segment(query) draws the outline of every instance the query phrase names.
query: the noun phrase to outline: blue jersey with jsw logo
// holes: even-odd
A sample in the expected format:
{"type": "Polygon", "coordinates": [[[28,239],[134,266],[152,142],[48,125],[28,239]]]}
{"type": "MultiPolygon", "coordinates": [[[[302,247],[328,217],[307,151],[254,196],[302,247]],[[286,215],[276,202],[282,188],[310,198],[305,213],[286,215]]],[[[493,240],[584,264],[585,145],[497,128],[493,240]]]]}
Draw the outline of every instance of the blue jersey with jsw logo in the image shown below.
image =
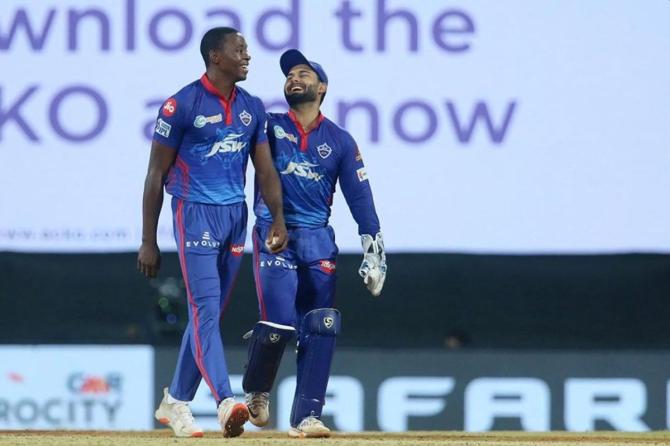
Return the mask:
{"type": "Polygon", "coordinates": [[[165,186],[168,193],[186,201],[210,204],[225,205],[244,201],[245,172],[250,151],[258,144],[267,141],[265,130],[266,114],[261,100],[238,87],[234,87],[230,98],[221,97],[204,73],[201,79],[186,86],[164,103],[160,109],[153,139],[176,150],[176,159],[169,171],[165,186]]]}
{"type": "MultiPolygon", "coordinates": [[[[346,201],[359,228],[359,234],[376,234],[379,230],[379,224],[367,175],[361,155],[354,140],[348,132],[320,114],[315,128],[305,133],[293,112],[283,113],[268,113],[268,137],[275,166],[279,174],[283,190],[284,217],[288,227],[321,227],[328,224],[335,187],[338,180],[346,201]]],[[[271,223],[272,218],[256,187],[254,212],[260,222],[271,223]]]]}

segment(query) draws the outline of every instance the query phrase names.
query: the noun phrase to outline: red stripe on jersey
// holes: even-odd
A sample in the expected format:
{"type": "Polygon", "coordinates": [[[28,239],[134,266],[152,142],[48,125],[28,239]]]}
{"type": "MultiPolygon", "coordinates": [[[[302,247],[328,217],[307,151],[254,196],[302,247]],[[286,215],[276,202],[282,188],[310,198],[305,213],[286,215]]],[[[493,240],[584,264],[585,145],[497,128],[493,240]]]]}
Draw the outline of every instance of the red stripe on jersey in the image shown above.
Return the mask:
{"type": "Polygon", "coordinates": [[[319,112],[319,114],[309,130],[307,131],[302,127],[295,114],[292,110],[289,110],[288,115],[291,120],[294,124],[300,136],[300,150],[304,152],[308,149],[308,141],[309,133],[318,128],[323,120],[325,119],[325,116],[319,112]]]}
{"type": "Polygon", "coordinates": [[[232,125],[232,105],[235,99],[237,93],[237,89],[234,85],[229,98],[222,96],[218,90],[211,82],[205,73],[202,75],[200,80],[205,90],[217,97],[224,110],[225,117],[225,121],[226,125],[232,125]]]}

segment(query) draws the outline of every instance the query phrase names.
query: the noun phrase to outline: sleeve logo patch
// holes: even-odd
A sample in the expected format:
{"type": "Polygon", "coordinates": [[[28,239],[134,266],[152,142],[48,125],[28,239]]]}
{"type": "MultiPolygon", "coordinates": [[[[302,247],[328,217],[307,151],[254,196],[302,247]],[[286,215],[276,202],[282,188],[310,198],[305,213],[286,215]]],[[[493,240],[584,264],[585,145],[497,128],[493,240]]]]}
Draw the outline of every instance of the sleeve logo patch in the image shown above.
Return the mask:
{"type": "Polygon", "coordinates": [[[171,130],[171,125],[168,123],[159,118],[157,121],[156,125],[155,132],[156,133],[166,138],[168,138],[170,134],[171,130]]]}
{"type": "Polygon", "coordinates": [[[177,101],[173,98],[169,98],[164,104],[162,108],[162,114],[167,117],[169,117],[173,116],[176,111],[177,105],[177,101]]]}
{"type": "Polygon", "coordinates": [[[359,149],[357,148],[356,150],[355,161],[357,161],[357,162],[362,160],[362,156],[359,149]]]}
{"type": "Polygon", "coordinates": [[[364,167],[357,169],[357,171],[356,172],[360,183],[361,182],[366,181],[368,178],[367,172],[365,167],[364,167]]]}

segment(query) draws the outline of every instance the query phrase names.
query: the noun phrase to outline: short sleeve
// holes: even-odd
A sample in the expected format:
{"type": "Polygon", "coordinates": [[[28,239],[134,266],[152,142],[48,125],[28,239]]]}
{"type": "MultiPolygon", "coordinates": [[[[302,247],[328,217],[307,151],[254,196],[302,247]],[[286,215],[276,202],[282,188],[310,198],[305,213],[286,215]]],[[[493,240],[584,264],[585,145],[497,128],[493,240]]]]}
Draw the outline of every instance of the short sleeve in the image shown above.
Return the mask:
{"type": "Polygon", "coordinates": [[[185,104],[181,104],[176,97],[171,97],[164,102],[159,111],[153,136],[153,140],[170,147],[177,149],[181,145],[184,133],[184,126],[183,122],[185,113],[185,104]]]}

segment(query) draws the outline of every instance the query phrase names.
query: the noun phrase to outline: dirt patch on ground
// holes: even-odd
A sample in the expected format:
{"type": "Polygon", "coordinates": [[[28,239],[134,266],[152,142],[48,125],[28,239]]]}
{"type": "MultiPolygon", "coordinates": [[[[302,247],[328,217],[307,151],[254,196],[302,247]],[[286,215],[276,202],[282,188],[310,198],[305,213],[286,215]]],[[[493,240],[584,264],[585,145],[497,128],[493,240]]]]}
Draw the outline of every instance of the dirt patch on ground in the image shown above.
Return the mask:
{"type": "Polygon", "coordinates": [[[249,432],[238,438],[225,440],[219,432],[207,432],[203,439],[175,439],[169,430],[159,430],[141,432],[75,431],[0,431],[0,446],[11,445],[70,446],[162,446],[187,443],[199,446],[220,445],[222,441],[261,446],[279,446],[316,444],[334,446],[389,446],[393,445],[408,446],[412,445],[429,446],[437,445],[454,446],[531,446],[535,445],[548,446],[633,446],[670,445],[670,432],[631,433],[609,432],[583,433],[567,433],[559,432],[537,433],[512,432],[475,433],[428,431],[424,432],[390,433],[376,432],[352,433],[336,433],[329,439],[297,440],[288,438],[285,432],[270,431],[262,432],[249,432]]]}

